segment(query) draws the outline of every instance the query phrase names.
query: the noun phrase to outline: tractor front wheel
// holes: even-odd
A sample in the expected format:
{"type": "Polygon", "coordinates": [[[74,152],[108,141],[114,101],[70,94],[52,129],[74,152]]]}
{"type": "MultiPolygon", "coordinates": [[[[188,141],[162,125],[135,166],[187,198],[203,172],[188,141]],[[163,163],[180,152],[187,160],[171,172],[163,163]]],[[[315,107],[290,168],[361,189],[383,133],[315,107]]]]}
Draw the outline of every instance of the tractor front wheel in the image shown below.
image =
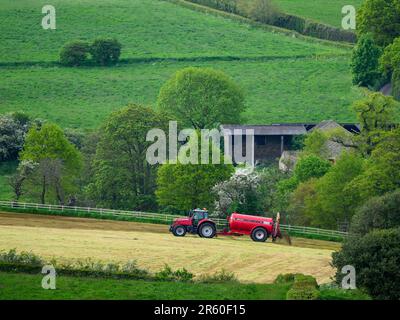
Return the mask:
{"type": "Polygon", "coordinates": [[[216,229],[214,225],[210,223],[206,223],[206,222],[202,224],[201,225],[199,229],[199,235],[200,237],[209,238],[213,238],[216,234],[216,229]]]}
{"type": "Polygon", "coordinates": [[[264,242],[267,240],[268,236],[268,232],[263,228],[259,227],[259,228],[254,229],[252,233],[251,232],[251,237],[253,241],[260,242],[264,242]]]}
{"type": "Polygon", "coordinates": [[[185,236],[186,232],[186,228],[183,226],[178,226],[174,227],[172,231],[174,235],[178,237],[182,237],[185,236]]]}

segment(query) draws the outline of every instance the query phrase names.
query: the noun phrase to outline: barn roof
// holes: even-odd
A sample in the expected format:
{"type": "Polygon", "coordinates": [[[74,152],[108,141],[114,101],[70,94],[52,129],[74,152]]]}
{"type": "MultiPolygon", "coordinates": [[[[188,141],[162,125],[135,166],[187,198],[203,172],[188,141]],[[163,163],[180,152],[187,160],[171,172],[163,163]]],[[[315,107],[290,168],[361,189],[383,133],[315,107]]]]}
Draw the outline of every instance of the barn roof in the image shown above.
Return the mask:
{"type": "Polygon", "coordinates": [[[304,124],[273,124],[271,125],[221,125],[221,129],[224,131],[225,130],[233,134],[235,129],[244,130],[249,129],[254,131],[254,135],[301,135],[307,133],[306,128],[304,124]]]}

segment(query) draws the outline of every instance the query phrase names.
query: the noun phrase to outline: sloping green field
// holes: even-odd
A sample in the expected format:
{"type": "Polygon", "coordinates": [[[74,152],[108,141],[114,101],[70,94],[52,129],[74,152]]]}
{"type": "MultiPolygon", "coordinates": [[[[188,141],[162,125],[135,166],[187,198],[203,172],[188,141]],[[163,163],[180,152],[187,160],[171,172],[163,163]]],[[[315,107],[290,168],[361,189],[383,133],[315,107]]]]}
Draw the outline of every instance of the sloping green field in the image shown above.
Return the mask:
{"type": "Polygon", "coordinates": [[[35,0],[2,0],[0,6],[0,20],[3,41],[0,50],[0,62],[47,61],[57,60],[59,51],[65,42],[76,39],[91,40],[97,37],[116,37],[124,45],[122,58],[155,57],[176,57],[235,56],[286,56],[328,53],[344,53],[333,46],[325,46],[278,35],[225,19],[192,11],[165,1],[151,0],[55,0],[50,3],[56,8],[56,30],[42,30],[41,20],[44,15],[41,12],[42,6],[48,2],[35,0]]]}
{"type": "Polygon", "coordinates": [[[111,111],[133,102],[154,105],[160,87],[175,71],[188,66],[201,66],[221,69],[231,76],[245,90],[248,109],[243,116],[247,123],[258,123],[319,121],[325,119],[335,119],[341,121],[353,121],[354,117],[348,106],[362,94],[359,90],[352,87],[349,66],[350,50],[330,43],[325,44],[311,39],[307,41],[268,31],[224,18],[193,11],[165,1],[155,0],[74,0],[66,1],[56,0],[51,3],[56,7],[57,30],[43,30],[41,26],[41,9],[44,1],[23,0],[17,1],[3,0],[0,5],[0,24],[2,32],[2,42],[0,48],[0,113],[23,109],[34,116],[52,120],[65,127],[84,128],[96,128],[111,111]],[[99,36],[118,38],[123,45],[122,64],[111,68],[64,68],[57,65],[58,53],[63,43],[76,39],[91,40],[99,36]],[[155,60],[155,58],[168,58],[169,60],[155,60]]]}
{"type": "Polygon", "coordinates": [[[348,5],[353,5],[357,10],[361,5],[364,0],[274,0],[278,7],[284,12],[300,16],[307,18],[330,25],[338,27],[341,27],[341,22],[343,17],[342,10],[343,6],[348,5]]]}

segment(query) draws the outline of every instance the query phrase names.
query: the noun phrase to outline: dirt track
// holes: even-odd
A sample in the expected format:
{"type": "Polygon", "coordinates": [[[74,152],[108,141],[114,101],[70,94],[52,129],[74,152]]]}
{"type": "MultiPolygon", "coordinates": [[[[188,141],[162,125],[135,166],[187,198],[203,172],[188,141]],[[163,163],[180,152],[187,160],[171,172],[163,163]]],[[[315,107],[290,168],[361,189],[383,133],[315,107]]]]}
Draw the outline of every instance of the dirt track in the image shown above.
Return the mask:
{"type": "Polygon", "coordinates": [[[319,282],[327,282],[334,272],[329,264],[332,251],[338,248],[337,244],[328,242],[302,239],[293,239],[294,246],[288,246],[284,242],[275,244],[269,243],[254,243],[247,237],[219,237],[215,239],[204,239],[194,236],[190,236],[183,238],[177,238],[168,233],[168,226],[128,222],[36,215],[8,213],[0,213],[0,249],[8,250],[14,248],[18,250],[31,251],[49,259],[54,257],[60,260],[69,260],[91,258],[95,260],[124,262],[132,259],[137,261],[138,265],[153,271],[159,270],[166,262],[175,269],[184,267],[195,274],[200,274],[224,269],[235,272],[240,280],[256,282],[272,282],[279,273],[299,272],[315,275],[319,282]]]}

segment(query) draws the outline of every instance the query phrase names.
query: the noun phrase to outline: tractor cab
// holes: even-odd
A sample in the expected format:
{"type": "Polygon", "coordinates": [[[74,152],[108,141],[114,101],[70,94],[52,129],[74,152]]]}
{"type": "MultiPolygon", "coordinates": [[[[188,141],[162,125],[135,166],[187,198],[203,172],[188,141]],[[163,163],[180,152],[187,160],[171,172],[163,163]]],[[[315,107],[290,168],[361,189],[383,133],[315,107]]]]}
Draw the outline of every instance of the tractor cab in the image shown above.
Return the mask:
{"type": "Polygon", "coordinates": [[[191,220],[192,225],[195,227],[197,227],[199,223],[199,221],[201,221],[205,219],[208,219],[208,211],[205,209],[194,209],[189,212],[189,216],[191,220]]]}
{"type": "Polygon", "coordinates": [[[216,226],[214,222],[209,219],[208,211],[205,209],[198,209],[200,208],[189,211],[189,216],[184,218],[176,218],[170,227],[170,231],[176,236],[184,236],[188,232],[193,234],[197,234],[201,237],[210,238],[214,237],[216,234],[216,226]]]}

